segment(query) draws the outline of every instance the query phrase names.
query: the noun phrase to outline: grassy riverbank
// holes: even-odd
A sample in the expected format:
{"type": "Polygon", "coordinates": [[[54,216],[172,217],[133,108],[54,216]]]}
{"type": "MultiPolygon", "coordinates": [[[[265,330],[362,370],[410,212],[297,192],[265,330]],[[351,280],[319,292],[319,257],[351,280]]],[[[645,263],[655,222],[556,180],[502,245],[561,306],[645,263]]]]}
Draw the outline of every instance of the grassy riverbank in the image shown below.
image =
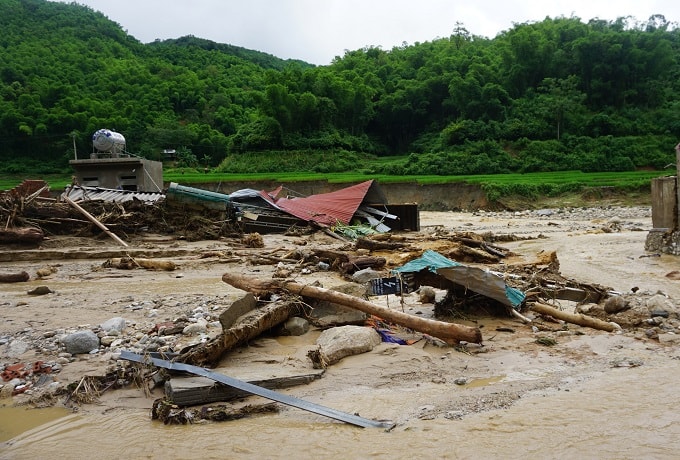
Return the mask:
{"type": "MultiPolygon", "coordinates": [[[[370,175],[355,173],[335,173],[331,174],[311,173],[276,173],[230,174],[184,168],[164,170],[164,181],[199,187],[203,184],[246,182],[251,184],[257,182],[293,183],[298,182],[323,181],[334,183],[356,183],[370,179],[374,179],[381,183],[394,185],[400,183],[426,185],[454,184],[459,183],[475,184],[481,187],[490,202],[498,203],[510,208],[544,205],[592,206],[594,202],[613,202],[624,205],[645,204],[650,203],[650,185],[653,178],[665,175],[663,171],[641,171],[613,173],[585,173],[578,171],[539,173],[462,176],[400,176],[370,175]]],[[[60,190],[72,182],[71,175],[18,175],[11,177],[0,177],[0,189],[5,190],[16,186],[24,179],[42,179],[47,181],[53,191],[60,190]]]]}

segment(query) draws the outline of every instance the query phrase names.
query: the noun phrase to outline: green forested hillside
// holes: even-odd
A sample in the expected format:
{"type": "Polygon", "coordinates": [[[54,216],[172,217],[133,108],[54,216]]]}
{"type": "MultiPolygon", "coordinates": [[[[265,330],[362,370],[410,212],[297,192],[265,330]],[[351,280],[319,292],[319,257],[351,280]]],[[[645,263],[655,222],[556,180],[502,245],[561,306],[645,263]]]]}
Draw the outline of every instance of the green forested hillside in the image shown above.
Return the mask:
{"type": "Polygon", "coordinates": [[[646,168],[660,169],[675,160],[673,148],[680,138],[680,30],[660,14],[639,22],[629,17],[612,21],[549,18],[541,22],[520,24],[491,40],[472,35],[460,24],[452,24],[451,36],[386,50],[374,47],[350,51],[327,66],[314,66],[192,36],[142,44],[105,16],[85,6],[36,0],[0,0],[0,172],[15,173],[31,168],[51,172],[66,168],[76,149],[80,158],[90,153],[92,132],[105,127],[124,134],[129,152],[158,160],[163,149],[177,149],[180,165],[207,164],[227,172],[265,172],[277,168],[277,158],[315,158],[321,154],[326,161],[300,161],[301,168],[318,171],[362,169],[361,157],[396,157],[397,161],[371,162],[374,174],[419,175],[459,175],[572,170],[591,171],[622,171],[646,168]],[[243,157],[255,152],[269,152],[274,161],[243,162],[243,157]]]}

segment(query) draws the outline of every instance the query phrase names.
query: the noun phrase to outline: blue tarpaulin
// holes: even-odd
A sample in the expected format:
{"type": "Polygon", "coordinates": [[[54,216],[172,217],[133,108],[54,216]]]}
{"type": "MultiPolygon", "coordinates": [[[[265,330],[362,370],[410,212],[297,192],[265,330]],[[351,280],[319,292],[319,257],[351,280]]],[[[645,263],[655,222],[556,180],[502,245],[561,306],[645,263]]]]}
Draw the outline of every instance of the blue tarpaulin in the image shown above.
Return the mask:
{"type": "Polygon", "coordinates": [[[474,292],[485,296],[517,309],[525,299],[525,294],[518,289],[508,286],[499,274],[483,269],[462,264],[449,259],[435,251],[426,250],[420,258],[415,259],[400,267],[393,269],[393,273],[416,273],[426,269],[443,277],[474,292]]]}

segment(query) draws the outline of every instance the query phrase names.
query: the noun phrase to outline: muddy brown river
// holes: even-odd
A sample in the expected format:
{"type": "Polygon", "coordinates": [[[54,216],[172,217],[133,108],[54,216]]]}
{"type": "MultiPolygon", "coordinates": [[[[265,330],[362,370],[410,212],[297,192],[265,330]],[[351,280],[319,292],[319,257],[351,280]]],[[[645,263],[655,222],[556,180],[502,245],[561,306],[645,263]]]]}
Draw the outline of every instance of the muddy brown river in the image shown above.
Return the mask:
{"type": "MultiPolygon", "coordinates": [[[[531,328],[512,319],[489,318],[478,321],[486,337],[484,352],[461,352],[420,343],[409,346],[382,344],[369,353],[348,357],[330,367],[322,378],[309,384],[279,391],[325,406],[377,420],[390,420],[397,425],[390,431],[352,426],[281,404],[278,412],[230,422],[167,426],[149,419],[153,397],[146,397],[134,389],[103,395],[99,404],[83,405],[75,412],[65,408],[29,409],[0,400],[0,459],[76,459],[83,458],[214,459],[311,458],[391,459],[436,458],[463,459],[640,459],[674,459],[680,457],[680,423],[677,390],[680,379],[680,345],[648,340],[643,332],[618,334],[580,328],[554,333],[559,345],[551,348],[537,345],[531,328]],[[511,334],[496,332],[501,326],[517,331],[511,334]],[[458,377],[465,377],[465,384],[456,384],[458,377]]],[[[459,213],[422,213],[422,227],[442,225],[463,230],[495,231],[511,228],[519,234],[544,233],[545,238],[502,244],[529,258],[541,250],[556,250],[563,274],[587,282],[601,283],[625,293],[634,286],[643,291],[662,291],[674,298],[680,298],[680,281],[671,281],[664,275],[680,268],[679,259],[670,256],[648,257],[644,250],[645,231],[626,231],[609,234],[589,231],[601,223],[590,220],[562,222],[557,226],[544,220],[532,221],[518,217],[501,218],[459,213]]],[[[64,328],[72,314],[82,323],[88,316],[76,309],[85,303],[92,307],[92,324],[118,314],[130,297],[142,301],[145,290],[136,279],[108,281],[117,288],[96,295],[97,289],[77,290],[77,284],[83,282],[84,265],[74,264],[69,278],[67,266],[61,269],[59,307],[53,301],[35,300],[24,306],[38,313],[58,315],[54,321],[64,328]],[[119,287],[135,282],[127,292],[119,287]]],[[[304,369],[308,364],[304,355],[314,340],[314,332],[298,338],[263,338],[228,358],[224,372],[230,372],[229,366],[266,366],[304,369]]],[[[223,266],[198,267],[196,274],[186,266],[181,280],[195,297],[197,286],[206,293],[230,293],[228,287],[209,282],[225,270],[223,266]]],[[[95,357],[85,357],[64,367],[74,377],[103,366],[95,357]]],[[[155,274],[144,281],[148,289],[177,290],[178,282],[166,274],[155,274]]],[[[643,230],[651,225],[648,214],[634,220],[643,230]]],[[[21,290],[14,286],[3,294],[19,300],[21,290]]],[[[405,306],[414,313],[422,307],[413,298],[405,306]]],[[[18,313],[11,327],[18,331],[25,320],[18,313]]],[[[177,291],[164,294],[183,299],[177,291]]],[[[267,401],[252,397],[253,404],[267,401]]]]}
{"type": "MultiPolygon", "coordinates": [[[[499,458],[515,459],[532,458],[584,459],[589,458],[631,459],[636,458],[676,458],[680,449],[680,420],[675,405],[680,368],[670,360],[665,365],[618,369],[605,375],[587,379],[565,390],[551,389],[526,395],[508,409],[469,415],[461,420],[415,420],[390,432],[374,429],[363,429],[328,421],[295,409],[284,409],[276,417],[266,416],[228,423],[180,426],[165,426],[158,422],[150,422],[148,410],[115,410],[105,413],[81,415],[70,414],[46,423],[15,437],[1,449],[3,459],[43,458],[64,459],[95,457],[102,459],[129,458],[216,458],[374,458],[379,459],[444,458],[458,459],[499,458]]],[[[391,414],[397,401],[387,401],[377,396],[362,403],[362,412],[391,414]]],[[[13,424],[36,416],[29,411],[22,414],[14,410],[11,414],[13,424]]],[[[2,425],[8,423],[6,411],[2,411],[2,425]]],[[[402,397],[407,400],[412,392],[406,390],[402,397]]]]}

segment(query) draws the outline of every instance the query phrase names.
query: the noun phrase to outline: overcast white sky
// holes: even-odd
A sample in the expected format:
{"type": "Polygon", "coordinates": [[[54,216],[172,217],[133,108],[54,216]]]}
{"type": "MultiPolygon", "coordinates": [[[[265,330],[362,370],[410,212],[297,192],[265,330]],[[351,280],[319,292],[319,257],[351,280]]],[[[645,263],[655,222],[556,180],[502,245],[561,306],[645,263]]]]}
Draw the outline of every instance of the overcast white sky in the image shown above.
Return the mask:
{"type": "Polygon", "coordinates": [[[298,59],[318,65],[327,65],[337,56],[343,56],[346,50],[354,50],[374,45],[386,50],[403,43],[412,44],[450,36],[458,21],[472,34],[491,38],[518,23],[541,21],[547,17],[578,17],[584,22],[596,18],[608,20],[629,16],[644,22],[653,14],[661,14],[674,23],[680,23],[680,1],[674,0],[474,0],[118,0],[75,0],[80,4],[88,5],[122,26],[128,33],[144,43],[189,35],[260,51],[285,59],[298,59]]]}

